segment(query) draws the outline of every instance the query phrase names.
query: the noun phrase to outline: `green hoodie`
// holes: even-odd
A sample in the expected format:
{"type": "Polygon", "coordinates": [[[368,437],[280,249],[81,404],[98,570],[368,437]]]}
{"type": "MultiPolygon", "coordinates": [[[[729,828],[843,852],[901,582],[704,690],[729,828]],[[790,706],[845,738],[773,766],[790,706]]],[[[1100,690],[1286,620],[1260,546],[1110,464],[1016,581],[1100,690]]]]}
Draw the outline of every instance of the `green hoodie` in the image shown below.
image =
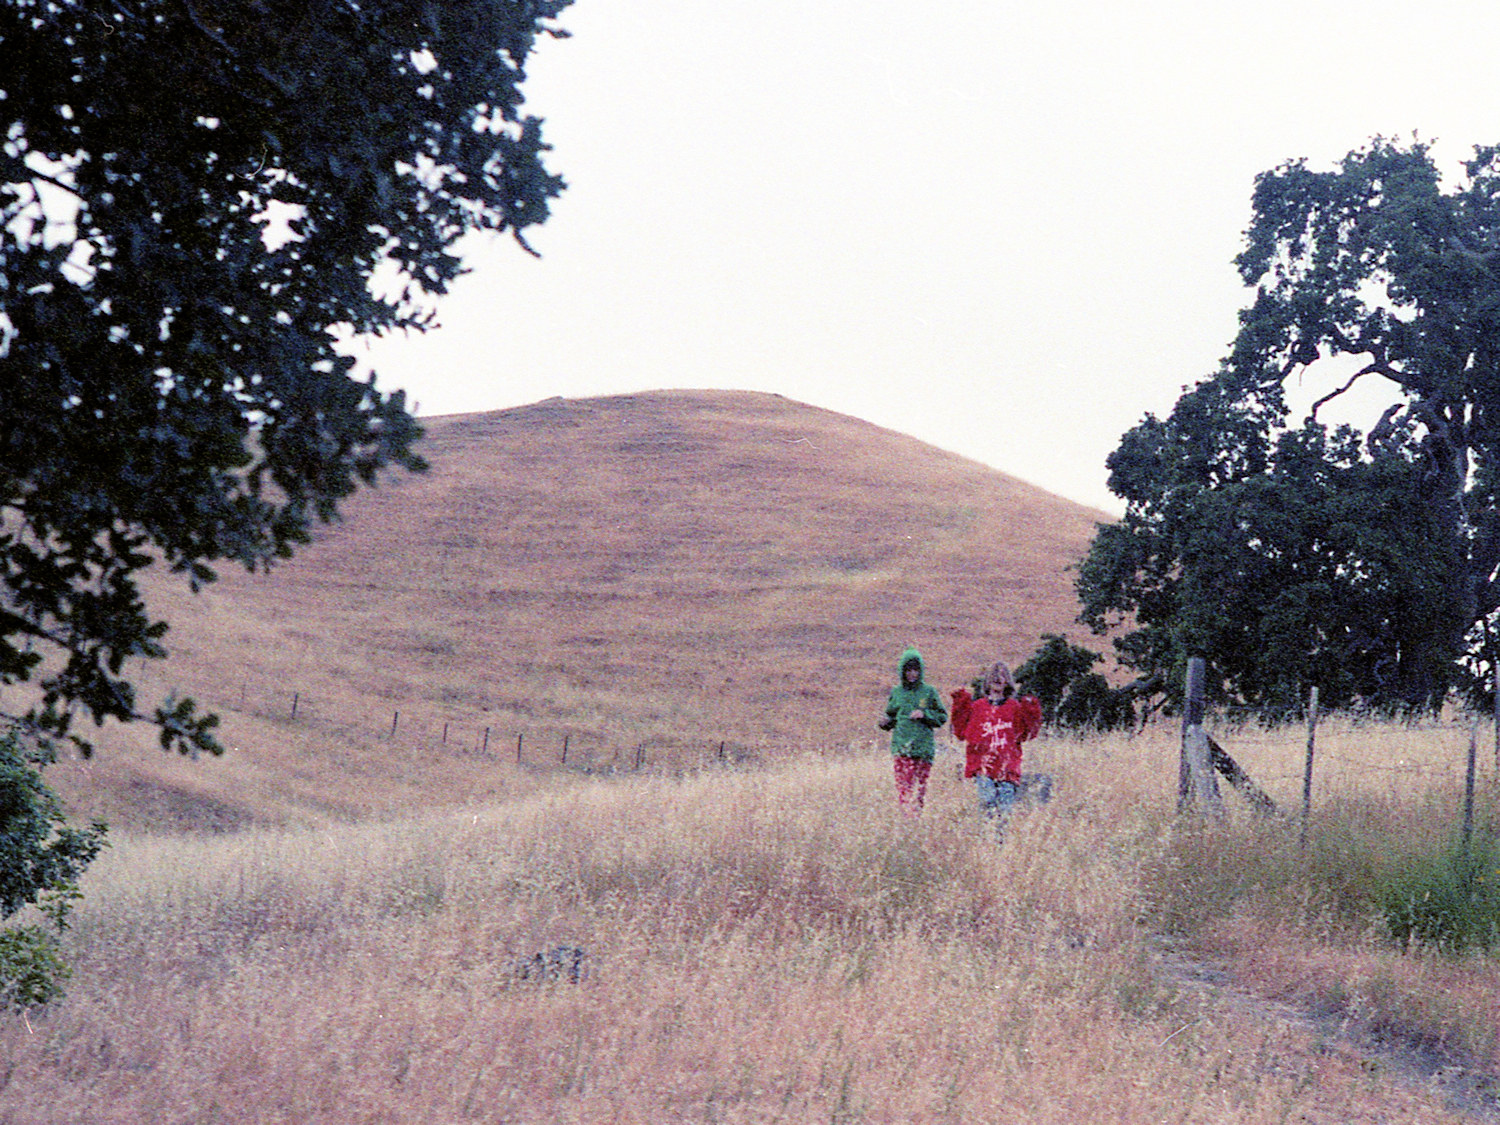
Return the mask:
{"type": "Polygon", "coordinates": [[[923,679],[925,669],[921,655],[913,646],[902,653],[898,666],[898,683],[890,692],[885,710],[887,717],[895,720],[891,742],[892,755],[932,761],[935,753],[933,731],[947,723],[948,714],[939,693],[923,679]],[[919,675],[916,685],[907,685],[903,671],[912,661],[916,664],[919,675]],[[911,712],[919,707],[925,715],[921,720],[910,719],[911,712]]]}

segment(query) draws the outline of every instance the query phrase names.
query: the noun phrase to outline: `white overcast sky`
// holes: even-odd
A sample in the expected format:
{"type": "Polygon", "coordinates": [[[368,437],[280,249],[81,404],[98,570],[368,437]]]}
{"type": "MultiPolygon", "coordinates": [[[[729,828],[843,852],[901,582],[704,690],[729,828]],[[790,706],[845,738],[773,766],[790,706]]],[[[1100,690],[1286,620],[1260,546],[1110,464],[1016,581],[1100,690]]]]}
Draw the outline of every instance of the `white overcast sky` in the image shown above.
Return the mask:
{"type": "Polygon", "coordinates": [[[734,388],[774,392],[902,431],[1086,504],[1119,511],[1106,486],[1105,458],[1145,412],[1167,413],[1183,387],[1211,373],[1227,350],[1245,294],[1231,265],[1247,223],[1254,176],[1295,156],[1325,167],[1376,135],[1427,138],[1453,173],[1474,144],[1500,142],[1500,8],[1483,3],[1296,0],[1152,2],[954,0],[938,5],[868,0],[579,0],[560,19],[572,38],[542,41],[525,85],[529,112],[545,118],[552,167],[569,181],[548,222],[527,236],[542,258],[529,258],[507,237],[467,245],[470,272],[438,306],[439,330],[362,349],[385,388],[404,387],[423,415],[492,410],[555,396],[584,397],[660,388],[734,388]]]}

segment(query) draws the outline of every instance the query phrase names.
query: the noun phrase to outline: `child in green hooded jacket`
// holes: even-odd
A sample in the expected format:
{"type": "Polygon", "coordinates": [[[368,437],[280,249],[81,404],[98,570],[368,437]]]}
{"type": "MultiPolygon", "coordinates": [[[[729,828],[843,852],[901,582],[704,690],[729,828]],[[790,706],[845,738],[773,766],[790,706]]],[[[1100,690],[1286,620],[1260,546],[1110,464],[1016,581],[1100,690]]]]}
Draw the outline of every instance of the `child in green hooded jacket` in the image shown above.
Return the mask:
{"type": "Polygon", "coordinates": [[[925,670],[923,659],[915,647],[909,647],[902,653],[899,664],[899,683],[890,691],[880,729],[892,731],[891,750],[893,757],[898,805],[910,815],[920,814],[935,753],[933,731],[947,723],[947,711],[938,692],[924,680],[925,670]]]}

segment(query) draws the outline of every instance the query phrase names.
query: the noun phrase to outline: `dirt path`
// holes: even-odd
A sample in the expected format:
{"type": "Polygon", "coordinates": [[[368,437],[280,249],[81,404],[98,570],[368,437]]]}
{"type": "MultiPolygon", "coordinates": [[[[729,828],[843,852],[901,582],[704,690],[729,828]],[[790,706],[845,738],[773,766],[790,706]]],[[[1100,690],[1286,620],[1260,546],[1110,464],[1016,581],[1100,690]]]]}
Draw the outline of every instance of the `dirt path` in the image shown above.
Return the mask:
{"type": "Polygon", "coordinates": [[[1203,957],[1163,939],[1152,944],[1158,976],[1206,1012],[1233,1014],[1264,1025],[1305,1031],[1311,1051],[1324,1055],[1337,1053],[1355,1058],[1367,1072],[1383,1072],[1405,1087],[1440,1095],[1447,1111],[1464,1115],[1475,1121],[1500,1123],[1500,1076],[1473,1071],[1459,1057],[1421,1041],[1416,1035],[1372,1034],[1340,1013],[1314,1010],[1256,995],[1235,984],[1227,963],[1203,957]]]}

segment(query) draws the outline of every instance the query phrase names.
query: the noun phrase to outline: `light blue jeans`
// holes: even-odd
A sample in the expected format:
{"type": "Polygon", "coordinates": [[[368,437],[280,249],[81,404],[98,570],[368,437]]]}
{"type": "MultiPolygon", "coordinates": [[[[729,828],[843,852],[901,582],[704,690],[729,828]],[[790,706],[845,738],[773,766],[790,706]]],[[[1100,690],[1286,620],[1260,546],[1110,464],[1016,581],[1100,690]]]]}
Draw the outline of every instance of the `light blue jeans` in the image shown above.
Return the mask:
{"type": "Polygon", "coordinates": [[[1019,787],[1010,781],[997,781],[982,774],[974,777],[981,806],[987,816],[994,818],[1003,818],[1019,798],[1019,787]]]}

